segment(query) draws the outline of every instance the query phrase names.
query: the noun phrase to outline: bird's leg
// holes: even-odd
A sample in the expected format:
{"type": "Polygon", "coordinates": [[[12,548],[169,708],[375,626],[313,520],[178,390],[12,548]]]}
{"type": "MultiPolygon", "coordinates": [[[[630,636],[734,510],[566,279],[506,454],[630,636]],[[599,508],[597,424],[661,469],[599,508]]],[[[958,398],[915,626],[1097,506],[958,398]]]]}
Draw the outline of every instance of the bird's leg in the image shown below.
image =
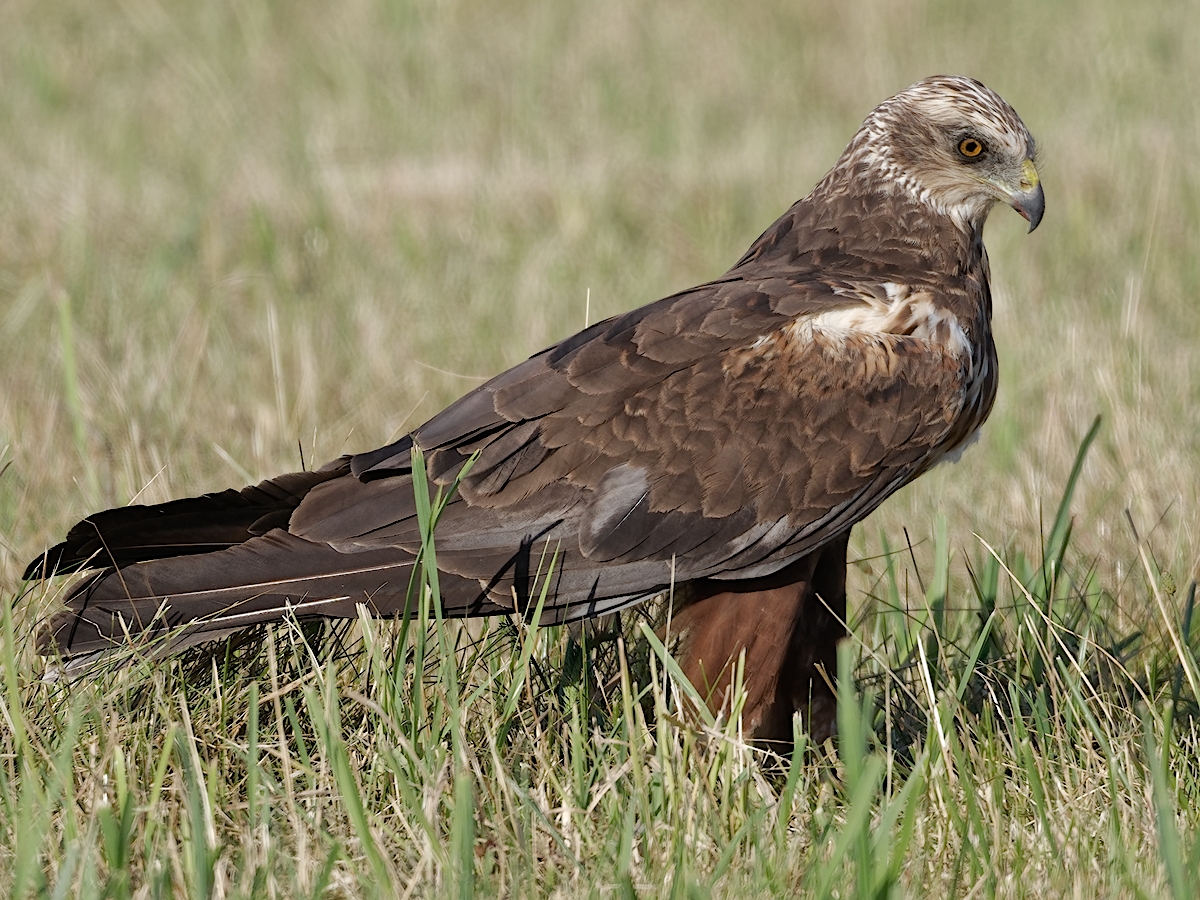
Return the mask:
{"type": "Polygon", "coordinates": [[[741,716],[748,738],[784,753],[792,744],[792,715],[798,710],[810,735],[818,742],[834,732],[837,702],[832,687],[836,669],[836,644],[845,634],[845,575],[848,532],[770,577],[743,581],[693,583],[674,616],[670,630],[679,637],[675,650],[683,671],[714,712],[727,711],[740,653],[745,653],[745,703],[741,716]]]}
{"type": "MultiPolygon", "coordinates": [[[[837,669],[837,644],[846,634],[846,587],[848,531],[822,548],[812,576],[811,588],[800,608],[788,653],[781,671],[778,702],[792,710],[800,711],[811,738],[819,742],[832,735],[836,728],[836,694],[833,687],[837,669]]],[[[791,740],[790,720],[786,735],[780,737],[770,736],[763,739],[791,740]]]]}

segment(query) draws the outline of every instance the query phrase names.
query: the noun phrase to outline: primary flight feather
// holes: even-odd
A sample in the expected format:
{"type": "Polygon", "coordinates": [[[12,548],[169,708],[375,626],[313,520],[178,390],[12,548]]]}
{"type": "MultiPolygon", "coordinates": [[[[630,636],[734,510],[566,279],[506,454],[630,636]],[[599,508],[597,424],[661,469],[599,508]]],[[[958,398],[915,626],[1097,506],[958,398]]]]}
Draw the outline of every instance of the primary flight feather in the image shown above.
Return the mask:
{"type": "Polygon", "coordinates": [[[801,711],[818,734],[832,724],[831,696],[818,668],[833,670],[833,644],[843,632],[845,544],[851,527],[892,493],[965,444],[988,416],[998,376],[982,225],[995,202],[1011,205],[1036,228],[1044,206],[1032,138],[1011,106],[983,85],[965,77],[933,77],[886,100],[870,114],[826,177],[766,231],[724,276],[587,328],[485,383],[392,445],[246,488],[153,506],[128,506],[91,515],[28,567],[26,578],[91,568],[41,635],[43,649],[72,661],[92,658],[140,633],[170,636],[174,648],[286,615],[354,616],[360,604],[381,617],[402,613],[420,540],[410,471],[413,446],[423,451],[432,482],[451,486],[468,458],[477,456],[438,523],[435,537],[443,607],[449,617],[524,612],[540,560],[556,558],[542,622],[560,622],[609,612],[676,587],[683,668],[717,709],[726,701],[730,662],[746,652],[747,731],[763,740],[789,738],[792,711],[801,711]]]}

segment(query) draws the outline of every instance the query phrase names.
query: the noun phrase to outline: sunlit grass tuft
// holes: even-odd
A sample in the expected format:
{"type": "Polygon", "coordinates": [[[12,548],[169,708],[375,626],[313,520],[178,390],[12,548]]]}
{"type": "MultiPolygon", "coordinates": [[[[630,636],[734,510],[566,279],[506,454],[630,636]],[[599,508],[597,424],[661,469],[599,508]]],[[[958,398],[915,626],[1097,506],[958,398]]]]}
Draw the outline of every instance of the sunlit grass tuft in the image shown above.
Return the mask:
{"type": "MultiPolygon", "coordinates": [[[[1060,894],[1192,897],[1200,870],[1193,809],[1199,792],[1195,694],[1187,682],[1200,642],[1192,623],[1194,586],[1172,643],[1105,627],[1109,597],[1090,572],[1068,565],[1070,496],[1096,428],[1086,438],[1038,564],[979,545],[971,587],[955,585],[942,529],[934,572],[918,573],[905,550],[886,558],[888,593],[839,654],[839,737],[816,747],[801,733],[791,759],[768,756],[742,741],[738,721],[697,715],[695,697],[661,644],[634,616],[606,635],[497,619],[466,628],[441,623],[432,567],[416,586],[431,625],[370,620],[328,625],[291,623],[167,662],[136,664],[70,684],[40,682],[31,643],[6,602],[0,824],[10,850],[1,885],[14,897],[187,896],[795,896],[872,898],[926,894],[932,885],[951,896],[1060,894]],[[914,613],[897,588],[908,576],[926,585],[914,613]]],[[[446,495],[424,496],[422,521],[432,527],[446,495]]]]}

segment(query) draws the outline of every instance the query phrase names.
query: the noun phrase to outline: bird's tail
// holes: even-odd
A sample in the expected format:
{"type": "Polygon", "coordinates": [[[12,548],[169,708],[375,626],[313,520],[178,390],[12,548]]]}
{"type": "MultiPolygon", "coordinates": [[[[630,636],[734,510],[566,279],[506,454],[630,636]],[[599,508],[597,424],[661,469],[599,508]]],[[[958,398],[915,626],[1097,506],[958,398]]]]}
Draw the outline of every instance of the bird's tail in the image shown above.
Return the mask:
{"type": "MultiPolygon", "coordinates": [[[[30,563],[25,579],[99,568],[73,585],[66,596],[66,606],[42,627],[37,646],[43,654],[61,656],[69,669],[127,645],[156,641],[153,652],[171,652],[257,624],[282,619],[285,615],[355,617],[360,603],[374,616],[404,615],[419,551],[419,540],[359,551],[337,550],[326,542],[306,540],[285,530],[295,509],[312,488],[349,472],[349,459],[340,459],[318,471],[287,474],[239,491],[233,490],[151,506],[130,506],[97,513],[73,527],[65,540],[30,563]]],[[[443,594],[456,597],[448,615],[478,615],[502,610],[489,600],[478,581],[442,573],[443,594]]]]}
{"type": "Polygon", "coordinates": [[[218,638],[251,625],[279,620],[290,613],[302,618],[315,616],[354,617],[361,603],[374,615],[403,615],[416,556],[398,547],[347,553],[276,530],[220,551],[153,560],[102,571],[79,581],[67,595],[67,608],[54,616],[39,634],[39,650],[47,654],[57,653],[68,659],[113,650],[134,640],[162,638],[166,649],[177,650],[203,640],[218,638]]]}
{"type": "Polygon", "coordinates": [[[293,511],[314,486],[346,474],[350,461],[343,458],[319,470],[288,474],[239,490],[226,491],[149,506],[135,505],[112,509],[89,516],[71,528],[65,540],[33,560],[25,570],[24,580],[74,572],[87,568],[120,567],[144,561],[210,552],[235,546],[278,527],[285,527],[293,511]]]}

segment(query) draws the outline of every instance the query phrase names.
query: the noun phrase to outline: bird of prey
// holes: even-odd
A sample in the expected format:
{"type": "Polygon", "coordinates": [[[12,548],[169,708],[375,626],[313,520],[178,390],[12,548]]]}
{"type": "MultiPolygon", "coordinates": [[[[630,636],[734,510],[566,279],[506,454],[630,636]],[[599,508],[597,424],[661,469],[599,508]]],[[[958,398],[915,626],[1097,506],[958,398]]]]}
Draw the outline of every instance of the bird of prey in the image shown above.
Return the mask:
{"type": "Polygon", "coordinates": [[[723,276],[586,328],[486,382],[393,444],[251,486],[157,505],[116,508],[89,516],[28,567],[26,578],[90,569],[41,633],[40,648],[72,667],[139,636],[162,636],[173,649],[287,616],[403,615],[421,541],[413,485],[413,447],[422,450],[432,484],[451,487],[471,457],[475,458],[435,527],[436,555],[444,613],[452,618],[530,612],[538,569],[554,559],[542,624],[599,616],[672,590],[678,659],[715,711],[728,702],[731,672],[744,652],[744,731],[758,741],[790,741],[795,711],[817,738],[832,730],[836,641],[844,636],[846,547],[850,529],[894,492],[964,445],[987,418],[997,390],[997,357],[990,329],[992,306],[982,228],[994,203],[1009,204],[1036,228],[1045,209],[1032,137],[1012,107],[982,83],[965,77],[938,76],[922,80],[874,108],[827,175],[762,234],[723,276]]]}

